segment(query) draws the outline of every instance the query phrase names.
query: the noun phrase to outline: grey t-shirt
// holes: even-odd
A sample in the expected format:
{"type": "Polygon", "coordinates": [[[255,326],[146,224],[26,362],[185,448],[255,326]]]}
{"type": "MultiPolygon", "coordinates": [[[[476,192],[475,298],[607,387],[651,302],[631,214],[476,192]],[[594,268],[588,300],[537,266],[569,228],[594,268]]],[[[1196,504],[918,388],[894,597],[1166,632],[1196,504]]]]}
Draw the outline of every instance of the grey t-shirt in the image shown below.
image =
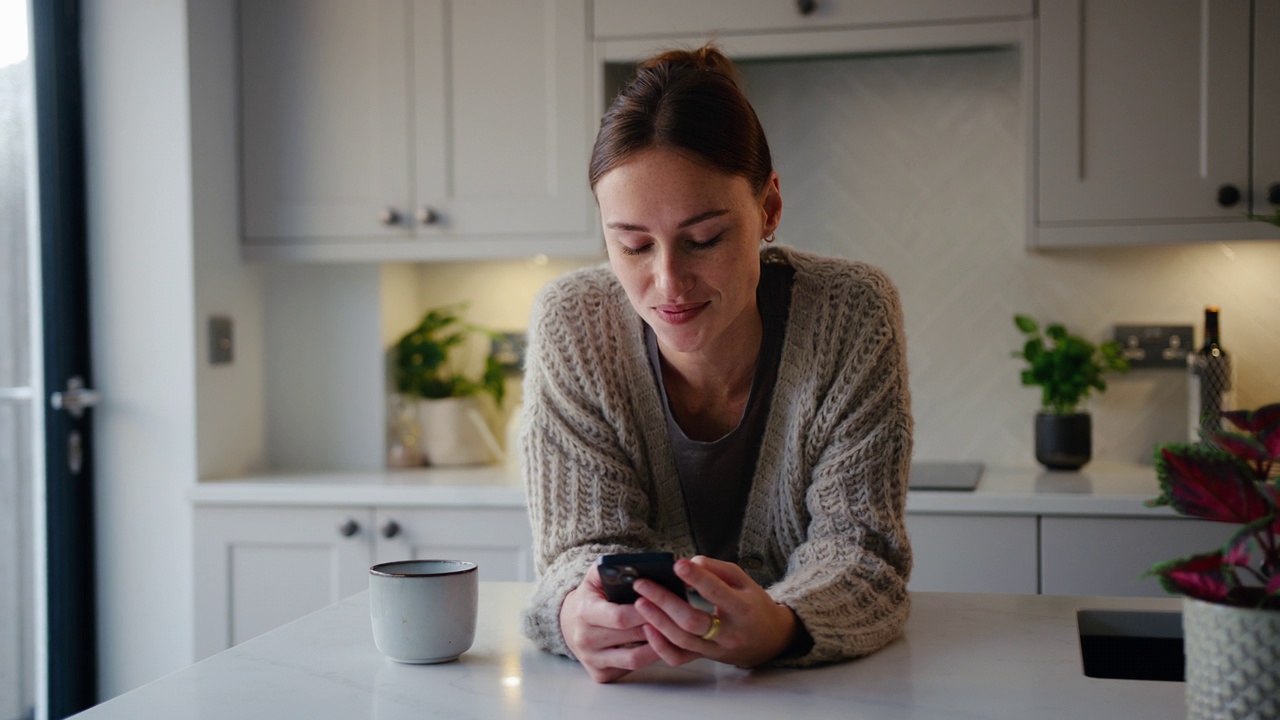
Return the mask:
{"type": "Polygon", "coordinates": [[[761,264],[761,276],[757,289],[757,302],[763,325],[761,348],[748,401],[739,425],[726,435],[714,441],[702,442],[688,438],[672,415],[663,380],[660,357],[655,335],[649,325],[644,326],[649,357],[658,385],[689,521],[699,554],[733,562],[738,561],[738,543],[755,467],[776,380],[788,315],[794,268],[774,261],[761,264]]]}

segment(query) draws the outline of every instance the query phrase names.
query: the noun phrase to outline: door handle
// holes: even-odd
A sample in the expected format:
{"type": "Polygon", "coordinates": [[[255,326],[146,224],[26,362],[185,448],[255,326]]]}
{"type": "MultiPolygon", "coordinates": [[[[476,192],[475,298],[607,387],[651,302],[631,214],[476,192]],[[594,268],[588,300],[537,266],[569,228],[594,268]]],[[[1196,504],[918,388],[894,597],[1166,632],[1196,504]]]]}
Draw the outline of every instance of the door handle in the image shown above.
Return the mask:
{"type": "Polygon", "coordinates": [[[77,375],[70,378],[67,383],[67,390],[53,393],[50,398],[51,405],[55,409],[67,411],[72,417],[77,419],[82,418],[86,409],[96,406],[100,400],[100,394],[96,391],[85,387],[83,378],[77,375]]]}

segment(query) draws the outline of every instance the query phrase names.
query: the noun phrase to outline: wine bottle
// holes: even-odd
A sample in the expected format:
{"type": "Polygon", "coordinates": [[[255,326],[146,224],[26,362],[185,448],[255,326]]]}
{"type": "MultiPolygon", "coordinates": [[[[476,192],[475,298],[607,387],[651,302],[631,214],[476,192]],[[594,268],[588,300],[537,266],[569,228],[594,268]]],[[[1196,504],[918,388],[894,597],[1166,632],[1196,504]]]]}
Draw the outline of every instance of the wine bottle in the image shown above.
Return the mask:
{"type": "Polygon", "coordinates": [[[1217,306],[1209,306],[1205,308],[1204,344],[1197,352],[1188,354],[1189,380],[1189,439],[1193,442],[1200,441],[1201,430],[1220,430],[1223,426],[1221,411],[1234,409],[1234,370],[1231,357],[1222,345],[1219,328],[1219,310],[1217,306]]]}

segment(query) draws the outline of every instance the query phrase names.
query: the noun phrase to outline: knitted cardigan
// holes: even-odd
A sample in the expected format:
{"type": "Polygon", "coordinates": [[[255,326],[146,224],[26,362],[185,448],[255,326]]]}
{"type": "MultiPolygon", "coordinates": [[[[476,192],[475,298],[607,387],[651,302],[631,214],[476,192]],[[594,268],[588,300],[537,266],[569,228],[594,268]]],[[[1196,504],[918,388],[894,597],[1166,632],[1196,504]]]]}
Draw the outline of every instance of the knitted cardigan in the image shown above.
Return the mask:
{"type": "MultiPolygon", "coordinates": [[[[808,654],[773,661],[773,665],[806,666],[869,654],[899,636],[910,610],[906,587],[913,559],[903,521],[912,432],[901,309],[896,289],[880,269],[773,245],[762,252],[762,262],[785,262],[796,268],[790,313],[775,387],[739,541],[739,565],[777,601],[791,608],[815,641],[808,654]]],[[[520,445],[534,539],[537,586],[522,619],[523,632],[542,649],[571,656],[558,623],[561,604],[600,554],[665,550],[687,558],[695,552],[657,386],[646,352],[642,322],[609,267],[603,265],[572,272],[545,286],[534,305],[527,348],[520,445]]]]}

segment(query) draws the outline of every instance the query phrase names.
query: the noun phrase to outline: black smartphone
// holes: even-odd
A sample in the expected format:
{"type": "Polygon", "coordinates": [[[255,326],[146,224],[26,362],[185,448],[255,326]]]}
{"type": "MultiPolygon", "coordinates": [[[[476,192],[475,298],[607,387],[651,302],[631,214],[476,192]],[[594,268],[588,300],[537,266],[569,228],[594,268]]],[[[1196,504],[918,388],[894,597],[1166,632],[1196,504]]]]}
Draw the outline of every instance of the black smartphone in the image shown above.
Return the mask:
{"type": "Polygon", "coordinates": [[[658,583],[680,598],[687,600],[686,585],[674,573],[674,554],[667,552],[650,552],[652,553],[610,554],[600,556],[597,567],[606,598],[614,603],[627,604],[634,603],[639,596],[631,586],[636,579],[645,578],[658,583]]]}

